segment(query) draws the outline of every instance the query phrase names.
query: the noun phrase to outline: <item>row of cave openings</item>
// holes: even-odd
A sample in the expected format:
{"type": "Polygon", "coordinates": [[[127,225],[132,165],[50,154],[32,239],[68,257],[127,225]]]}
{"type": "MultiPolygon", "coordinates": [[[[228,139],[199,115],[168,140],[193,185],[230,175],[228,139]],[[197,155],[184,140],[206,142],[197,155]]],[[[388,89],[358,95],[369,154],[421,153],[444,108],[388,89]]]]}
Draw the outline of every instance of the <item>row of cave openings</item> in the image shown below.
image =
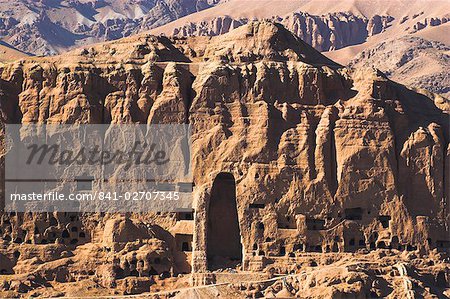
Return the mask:
{"type": "MultiPolygon", "coordinates": [[[[11,211],[7,216],[2,219],[0,227],[0,235],[4,243],[29,244],[53,244],[57,242],[61,244],[72,245],[79,245],[89,240],[88,236],[84,230],[83,232],[79,216],[74,213],[64,213],[62,223],[67,223],[64,228],[54,216],[48,215],[46,221],[39,221],[40,225],[39,226],[36,222],[33,229],[29,231],[15,228],[18,232],[13,234],[13,225],[10,220],[16,218],[16,222],[19,223],[19,219],[22,215],[11,211]]],[[[32,218],[32,214],[29,213],[28,217],[32,218]]]]}
{"type": "Polygon", "coordinates": [[[162,278],[167,278],[171,276],[170,270],[171,266],[171,263],[167,257],[162,257],[158,256],[156,257],[150,257],[146,260],[138,259],[134,258],[129,261],[125,260],[124,262],[119,265],[115,265],[113,269],[116,279],[121,279],[129,276],[140,277],[148,277],[158,275],[162,278]]]}
{"type": "MultiPolygon", "coordinates": [[[[235,179],[231,173],[219,173],[215,179],[212,187],[207,220],[207,234],[206,251],[209,270],[225,267],[231,267],[241,262],[243,257],[243,249],[237,211],[235,179]]],[[[397,236],[393,236],[388,240],[379,240],[377,231],[366,237],[356,231],[352,237],[351,232],[346,232],[344,241],[339,236],[335,236],[333,242],[314,244],[301,243],[290,246],[291,251],[287,252],[287,248],[282,242],[279,246],[277,254],[265,252],[257,243],[253,244],[253,256],[284,256],[295,257],[294,252],[337,252],[341,251],[338,246],[339,243],[344,245],[343,250],[350,253],[363,248],[371,250],[378,249],[393,249],[411,251],[417,250],[416,244],[402,244],[397,236]]],[[[349,208],[344,210],[343,220],[358,221],[363,219],[364,209],[360,208],[349,208]]],[[[306,226],[308,230],[313,231],[325,230],[325,219],[306,219],[306,226]]],[[[439,249],[449,250],[450,246],[450,241],[437,240],[434,244],[432,240],[428,239],[429,247],[435,246],[439,249]]],[[[292,217],[279,222],[278,227],[284,229],[297,229],[292,217]]],[[[387,215],[379,215],[377,219],[383,229],[389,229],[391,217],[387,215]]],[[[193,250],[188,239],[182,243],[178,250],[184,251],[193,250]]],[[[260,222],[248,224],[256,226],[258,230],[264,231],[264,224],[260,222]]],[[[251,204],[249,209],[257,209],[264,208],[264,204],[251,204]]],[[[265,242],[273,242],[273,238],[267,237],[265,242]]]]}

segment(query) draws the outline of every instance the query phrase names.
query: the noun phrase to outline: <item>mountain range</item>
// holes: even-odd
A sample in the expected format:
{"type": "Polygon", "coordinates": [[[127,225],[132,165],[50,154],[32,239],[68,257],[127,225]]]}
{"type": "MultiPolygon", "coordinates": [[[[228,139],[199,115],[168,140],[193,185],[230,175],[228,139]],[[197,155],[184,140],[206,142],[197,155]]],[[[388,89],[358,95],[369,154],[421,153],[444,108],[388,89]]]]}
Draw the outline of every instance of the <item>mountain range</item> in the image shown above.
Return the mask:
{"type": "Polygon", "coordinates": [[[64,52],[69,48],[101,41],[112,40],[127,36],[162,25],[178,18],[209,7],[219,0],[70,0],[43,0],[39,1],[29,0],[0,0],[0,37],[5,42],[23,51],[37,55],[52,55],[64,52]]]}
{"type": "Polygon", "coordinates": [[[47,0],[40,1],[22,0],[0,0],[0,62],[23,57],[24,53],[47,56],[63,53],[69,49],[88,46],[93,43],[112,40],[147,31],[154,34],[180,37],[220,35],[254,20],[271,20],[282,24],[313,47],[339,63],[357,68],[363,66],[375,67],[386,73],[390,78],[402,82],[412,88],[425,89],[448,97],[450,82],[447,70],[450,62],[449,50],[450,2],[439,0],[373,0],[369,1],[361,0],[326,1],[308,0],[284,1],[265,0],[261,1],[223,0],[47,0]]]}

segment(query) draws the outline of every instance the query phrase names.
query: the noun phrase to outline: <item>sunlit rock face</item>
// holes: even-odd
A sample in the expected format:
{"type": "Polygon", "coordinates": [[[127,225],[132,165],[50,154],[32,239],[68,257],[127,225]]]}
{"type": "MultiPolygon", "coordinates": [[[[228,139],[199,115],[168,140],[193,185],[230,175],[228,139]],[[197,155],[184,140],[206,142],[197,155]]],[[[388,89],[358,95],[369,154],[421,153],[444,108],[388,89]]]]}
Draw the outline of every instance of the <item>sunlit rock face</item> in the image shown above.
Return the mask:
{"type": "MultiPolygon", "coordinates": [[[[349,70],[331,61],[281,26],[266,21],[243,26],[227,34],[212,38],[204,37],[173,39],[143,35],[77,50],[51,58],[31,58],[2,66],[0,83],[1,115],[3,123],[91,124],[98,123],[127,124],[189,123],[192,127],[192,157],[194,192],[193,212],[133,214],[123,216],[92,214],[2,214],[0,223],[4,246],[0,258],[5,259],[5,274],[34,273],[50,280],[47,267],[60,267],[56,281],[64,284],[77,278],[89,280],[94,273],[104,288],[118,287],[122,292],[141,292],[156,283],[149,276],[195,272],[193,283],[205,282],[212,277],[199,275],[222,267],[259,272],[272,268],[283,273],[295,264],[288,257],[302,264],[304,253],[335,252],[342,257],[348,252],[391,248],[395,254],[406,251],[435,254],[436,263],[428,273],[448,284],[448,274],[438,274],[446,267],[437,252],[449,251],[448,181],[445,175],[449,173],[449,101],[439,96],[419,94],[389,80],[374,69],[349,70]],[[125,280],[136,276],[149,278],[131,283],[125,280]],[[70,255],[61,260],[54,255],[63,251],[70,255]],[[39,255],[40,262],[27,263],[39,255]]],[[[375,275],[371,272],[360,279],[361,283],[352,287],[358,292],[370,294],[375,275]]],[[[416,263],[410,266],[425,271],[425,264],[416,263]]],[[[320,283],[329,288],[325,278],[320,283]]]]}

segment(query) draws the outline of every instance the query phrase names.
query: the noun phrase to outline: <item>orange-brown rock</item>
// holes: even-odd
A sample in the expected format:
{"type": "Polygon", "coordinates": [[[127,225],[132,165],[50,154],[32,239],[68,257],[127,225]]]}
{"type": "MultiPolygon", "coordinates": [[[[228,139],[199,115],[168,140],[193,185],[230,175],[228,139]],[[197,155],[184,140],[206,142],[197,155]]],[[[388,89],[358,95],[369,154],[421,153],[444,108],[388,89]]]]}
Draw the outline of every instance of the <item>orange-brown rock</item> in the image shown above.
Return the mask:
{"type": "Polygon", "coordinates": [[[185,286],[183,278],[167,277],[191,273],[192,284],[231,282],[230,289],[216,289],[227,295],[304,296],[308,298],[394,296],[444,294],[449,289],[448,254],[450,250],[449,225],[449,100],[439,96],[420,94],[389,80],[380,72],[370,69],[349,70],[329,60],[279,25],[268,22],[248,24],[222,36],[173,39],[144,35],[107,43],[49,58],[29,58],[2,66],[0,86],[2,120],[7,123],[186,123],[192,124],[192,156],[194,192],[193,212],[118,216],[94,214],[2,214],[0,222],[3,248],[0,252],[2,271],[13,281],[2,289],[16,293],[40,291],[67,292],[93,281],[106,293],[138,293],[185,286]],[[267,279],[271,274],[296,274],[287,280],[269,286],[258,283],[238,286],[234,284],[267,279]],[[26,272],[36,275],[39,286],[27,286],[26,272]]]}

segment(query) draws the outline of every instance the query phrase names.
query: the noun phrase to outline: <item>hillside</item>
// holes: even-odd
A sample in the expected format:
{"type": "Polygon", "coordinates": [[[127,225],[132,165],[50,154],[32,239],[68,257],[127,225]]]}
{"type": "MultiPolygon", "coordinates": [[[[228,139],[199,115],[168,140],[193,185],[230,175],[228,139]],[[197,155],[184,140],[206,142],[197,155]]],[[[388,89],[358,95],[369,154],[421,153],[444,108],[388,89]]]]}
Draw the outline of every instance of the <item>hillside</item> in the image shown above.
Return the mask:
{"type": "Polygon", "coordinates": [[[165,24],[178,18],[214,5],[217,0],[87,0],[44,0],[40,1],[28,0],[0,0],[0,39],[23,51],[38,55],[53,55],[64,52],[69,48],[96,42],[116,39],[127,36],[165,24]]]}
{"type": "Polygon", "coordinates": [[[377,67],[386,72],[389,77],[416,88],[424,88],[447,96],[448,81],[444,71],[448,63],[448,58],[442,51],[427,45],[439,43],[444,48],[450,45],[448,34],[450,15],[450,2],[438,0],[427,1],[423,0],[369,1],[362,0],[350,1],[288,1],[280,3],[280,1],[244,1],[232,0],[210,9],[193,14],[152,30],[152,33],[178,36],[179,37],[204,35],[211,36],[223,34],[252,20],[270,19],[282,24],[313,47],[344,66],[354,59],[359,62],[350,64],[372,66],[373,62],[392,61],[398,57],[421,53],[427,57],[421,63],[413,66],[411,62],[400,70],[392,71],[392,65],[387,67],[386,63],[378,63],[377,67]],[[371,57],[367,62],[360,57],[367,58],[369,50],[371,57]],[[413,40],[416,42],[405,42],[405,40],[413,40]],[[381,48],[390,50],[381,51],[381,48]]]}
{"type": "Polygon", "coordinates": [[[0,63],[3,62],[8,62],[12,61],[29,56],[29,55],[26,54],[16,49],[15,49],[9,45],[0,41],[0,63]]]}
{"type": "MultiPolygon", "coordinates": [[[[36,213],[0,212],[0,297],[120,296],[257,298],[381,298],[448,297],[450,281],[448,256],[450,251],[448,202],[450,186],[446,176],[450,169],[450,101],[435,94],[421,94],[389,79],[379,71],[369,68],[350,69],[332,61],[279,24],[265,21],[249,23],[225,34],[211,37],[170,38],[145,34],[84,47],[54,57],[31,57],[7,64],[0,68],[1,123],[43,124],[191,124],[192,147],[189,152],[192,169],[192,208],[183,210],[116,213],[82,213],[59,211],[36,213]]],[[[26,140],[30,131],[24,130],[21,136],[26,140]]],[[[127,145],[117,140],[120,150],[127,145]]],[[[181,181],[171,186],[179,190],[181,181]]]]}

